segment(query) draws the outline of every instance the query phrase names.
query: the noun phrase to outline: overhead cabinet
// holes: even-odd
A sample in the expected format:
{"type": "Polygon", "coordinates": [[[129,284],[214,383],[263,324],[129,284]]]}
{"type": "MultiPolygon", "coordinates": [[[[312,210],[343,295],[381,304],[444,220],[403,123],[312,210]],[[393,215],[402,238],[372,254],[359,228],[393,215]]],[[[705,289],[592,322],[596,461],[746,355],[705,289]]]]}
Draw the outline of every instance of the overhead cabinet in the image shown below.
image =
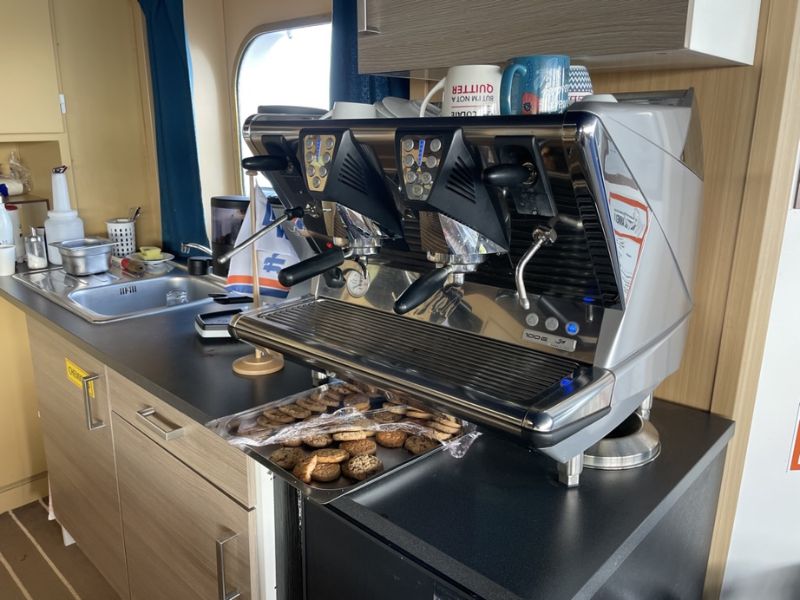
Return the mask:
{"type": "Polygon", "coordinates": [[[691,67],[753,64],[760,0],[638,0],[634,2],[623,0],[559,0],[509,0],[505,1],[477,0],[465,4],[460,0],[441,0],[434,3],[421,0],[358,0],[359,70],[363,73],[406,73],[440,69],[462,64],[502,63],[514,56],[537,54],[568,54],[576,64],[587,64],[590,68],[691,67]]]}

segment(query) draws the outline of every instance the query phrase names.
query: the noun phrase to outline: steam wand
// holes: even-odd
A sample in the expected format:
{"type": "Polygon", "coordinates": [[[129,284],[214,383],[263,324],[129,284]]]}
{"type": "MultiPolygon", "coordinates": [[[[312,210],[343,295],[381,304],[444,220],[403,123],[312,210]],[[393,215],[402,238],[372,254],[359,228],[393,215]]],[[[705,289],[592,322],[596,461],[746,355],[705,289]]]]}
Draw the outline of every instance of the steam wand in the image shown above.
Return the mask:
{"type": "Polygon", "coordinates": [[[554,227],[559,223],[563,223],[576,229],[583,230],[583,224],[581,221],[561,215],[557,215],[549,220],[547,226],[537,226],[532,233],[533,243],[521,258],[515,269],[515,280],[519,303],[524,310],[530,309],[530,302],[528,298],[524,280],[524,271],[530,261],[537,252],[544,246],[552,245],[557,239],[557,234],[554,227]]]}

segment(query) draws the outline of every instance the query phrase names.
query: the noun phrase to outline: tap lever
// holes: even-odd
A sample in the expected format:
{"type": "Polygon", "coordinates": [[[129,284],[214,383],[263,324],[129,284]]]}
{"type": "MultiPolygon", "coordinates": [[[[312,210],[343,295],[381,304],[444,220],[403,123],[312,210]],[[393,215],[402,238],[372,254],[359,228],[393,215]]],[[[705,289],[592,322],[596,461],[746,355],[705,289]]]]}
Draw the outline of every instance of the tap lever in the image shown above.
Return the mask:
{"type": "Polygon", "coordinates": [[[533,184],[536,179],[536,171],[528,168],[522,165],[508,164],[499,164],[485,169],[483,173],[483,179],[485,183],[497,187],[508,187],[528,183],[533,184]]]}
{"type": "Polygon", "coordinates": [[[278,275],[279,282],[286,287],[290,287],[339,266],[344,262],[348,255],[342,248],[333,248],[324,251],[312,257],[285,268],[280,271],[278,275]]]}
{"type": "Polygon", "coordinates": [[[218,262],[223,265],[230,260],[233,256],[253,243],[274,229],[287,221],[303,217],[304,212],[301,207],[293,207],[285,211],[284,215],[275,219],[268,225],[256,232],[252,235],[229,251],[219,257],[218,262]]]}
{"type": "Polygon", "coordinates": [[[433,296],[436,292],[442,288],[449,275],[457,268],[453,265],[448,265],[428,272],[424,274],[417,279],[406,289],[396,301],[394,305],[394,312],[398,314],[404,314],[419,306],[433,296]]]}

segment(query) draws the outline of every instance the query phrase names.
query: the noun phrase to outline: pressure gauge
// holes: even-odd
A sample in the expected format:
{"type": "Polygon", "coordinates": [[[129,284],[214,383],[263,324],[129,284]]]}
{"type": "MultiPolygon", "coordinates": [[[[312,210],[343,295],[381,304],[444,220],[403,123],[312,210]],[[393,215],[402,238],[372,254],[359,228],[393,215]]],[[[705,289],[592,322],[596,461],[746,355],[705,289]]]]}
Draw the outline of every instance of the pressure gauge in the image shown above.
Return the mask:
{"type": "Polygon", "coordinates": [[[353,269],[347,271],[345,274],[346,287],[350,295],[356,298],[361,298],[367,293],[370,283],[369,278],[364,276],[362,272],[358,270],[353,269]]]}

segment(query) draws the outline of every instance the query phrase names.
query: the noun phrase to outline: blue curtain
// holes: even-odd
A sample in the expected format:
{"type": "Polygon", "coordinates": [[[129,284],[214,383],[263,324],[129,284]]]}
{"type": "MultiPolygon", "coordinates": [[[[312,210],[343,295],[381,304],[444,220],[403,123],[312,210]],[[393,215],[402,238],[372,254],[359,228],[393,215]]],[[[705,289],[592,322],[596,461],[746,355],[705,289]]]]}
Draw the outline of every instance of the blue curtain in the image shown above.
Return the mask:
{"type": "Polygon", "coordinates": [[[409,83],[408,79],[358,74],[358,57],[356,4],[357,0],[332,0],[332,36],[330,102],[343,101],[372,103],[388,96],[392,96],[409,98],[409,83]]]}
{"type": "Polygon", "coordinates": [[[204,221],[192,101],[190,64],[184,24],[182,0],[139,0],[146,22],[154,106],[161,209],[163,248],[177,254],[181,243],[191,241],[208,244],[204,221]]]}

